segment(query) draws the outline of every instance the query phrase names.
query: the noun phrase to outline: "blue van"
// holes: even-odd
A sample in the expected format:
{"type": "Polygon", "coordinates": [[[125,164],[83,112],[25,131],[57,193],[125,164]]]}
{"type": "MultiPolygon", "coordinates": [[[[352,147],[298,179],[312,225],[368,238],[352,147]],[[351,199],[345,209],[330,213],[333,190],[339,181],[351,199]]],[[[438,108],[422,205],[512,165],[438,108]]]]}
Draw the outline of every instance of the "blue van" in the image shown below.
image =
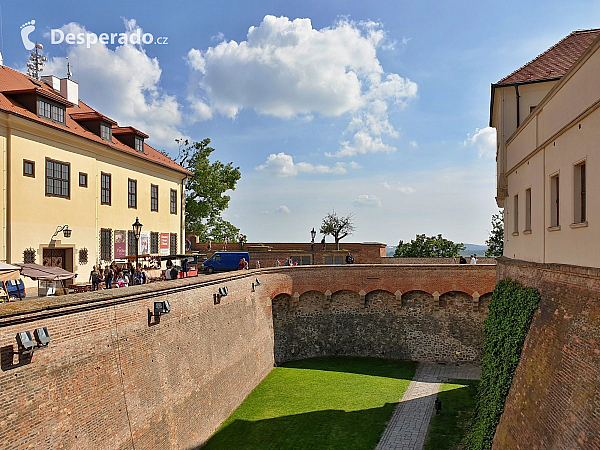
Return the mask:
{"type": "Polygon", "coordinates": [[[250,260],[248,252],[234,252],[220,251],[214,253],[210,258],[203,263],[204,271],[209,274],[219,271],[230,271],[238,269],[240,261],[243,257],[246,261],[250,260]]]}
{"type": "Polygon", "coordinates": [[[21,298],[26,298],[24,283],[22,279],[18,280],[12,280],[6,281],[6,286],[8,291],[9,297],[11,299],[15,298],[19,298],[19,294],[18,291],[20,291],[21,298]]]}

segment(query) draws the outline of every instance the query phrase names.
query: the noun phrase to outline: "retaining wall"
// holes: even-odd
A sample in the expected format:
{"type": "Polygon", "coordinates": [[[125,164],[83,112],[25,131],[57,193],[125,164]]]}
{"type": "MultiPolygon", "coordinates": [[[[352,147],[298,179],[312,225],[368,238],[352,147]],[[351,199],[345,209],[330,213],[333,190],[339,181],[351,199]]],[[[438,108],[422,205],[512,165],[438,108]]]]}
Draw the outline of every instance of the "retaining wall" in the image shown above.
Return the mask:
{"type": "Polygon", "coordinates": [[[526,339],[521,357],[494,440],[493,449],[599,449],[600,443],[600,270],[559,264],[543,264],[500,258],[498,262],[498,280],[507,278],[519,281],[524,285],[537,288],[541,294],[541,301],[526,339]]]}

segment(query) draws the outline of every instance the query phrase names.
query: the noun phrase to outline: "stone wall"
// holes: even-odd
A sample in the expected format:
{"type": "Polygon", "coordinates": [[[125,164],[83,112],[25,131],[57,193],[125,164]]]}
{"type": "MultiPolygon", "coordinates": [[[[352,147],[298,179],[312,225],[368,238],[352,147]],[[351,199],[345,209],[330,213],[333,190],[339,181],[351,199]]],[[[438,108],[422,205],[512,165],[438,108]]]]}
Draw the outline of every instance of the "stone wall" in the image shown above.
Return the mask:
{"type": "MultiPolygon", "coordinates": [[[[387,257],[382,259],[382,263],[385,264],[452,264],[452,258],[417,258],[403,257],[401,258],[387,257]]],[[[496,264],[496,258],[478,257],[476,262],[479,264],[496,264]]],[[[467,262],[470,262],[470,258],[466,257],[467,262]]]]}
{"type": "MultiPolygon", "coordinates": [[[[222,281],[215,276],[165,282],[123,289],[65,296],[51,299],[31,300],[0,305],[0,342],[1,360],[0,383],[0,447],[4,449],[38,448],[109,449],[131,448],[140,449],[190,448],[202,444],[232,412],[273,367],[273,331],[269,296],[274,295],[264,287],[251,291],[252,273],[222,281]],[[32,330],[47,326],[51,339],[49,347],[35,352],[30,359],[11,354],[17,350],[15,336],[18,331],[32,330]],[[147,315],[157,300],[169,300],[172,310],[170,314],[161,316],[159,324],[147,315]],[[228,285],[229,294],[217,305],[213,305],[213,294],[222,285],[228,285]]],[[[264,285],[279,290],[290,282],[283,274],[264,275],[264,285]]]]}
{"type": "Polygon", "coordinates": [[[308,291],[297,297],[281,294],[272,300],[273,312],[276,362],[320,356],[340,355],[353,356],[369,356],[420,361],[456,362],[461,361],[479,362],[481,353],[483,322],[487,316],[487,307],[491,294],[485,294],[475,304],[473,297],[463,292],[449,292],[440,296],[438,301],[429,293],[416,290],[397,295],[385,290],[375,290],[362,295],[353,291],[341,290],[329,295],[315,291],[308,291]]]}
{"type": "Polygon", "coordinates": [[[556,264],[540,264],[500,258],[498,264],[498,280],[507,278],[519,281],[524,285],[537,288],[541,294],[540,306],[534,317],[494,440],[493,449],[600,449],[600,312],[600,270],[596,269],[556,264]]]}

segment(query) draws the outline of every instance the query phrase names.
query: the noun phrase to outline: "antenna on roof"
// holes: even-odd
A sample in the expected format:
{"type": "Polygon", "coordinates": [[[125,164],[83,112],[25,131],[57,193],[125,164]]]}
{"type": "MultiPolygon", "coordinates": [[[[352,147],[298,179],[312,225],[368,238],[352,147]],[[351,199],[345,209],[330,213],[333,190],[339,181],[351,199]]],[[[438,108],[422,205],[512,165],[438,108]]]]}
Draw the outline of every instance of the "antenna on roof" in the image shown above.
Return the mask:
{"type": "Polygon", "coordinates": [[[31,53],[29,60],[27,63],[28,71],[28,75],[31,77],[40,80],[40,72],[42,72],[44,66],[47,59],[46,56],[41,55],[38,51],[43,49],[43,45],[36,42],[34,52],[31,53]]]}
{"type": "Polygon", "coordinates": [[[70,69],[70,63],[68,55],[66,58],[67,62],[67,79],[69,79],[70,80],[72,76],[72,73],[70,69]]]}

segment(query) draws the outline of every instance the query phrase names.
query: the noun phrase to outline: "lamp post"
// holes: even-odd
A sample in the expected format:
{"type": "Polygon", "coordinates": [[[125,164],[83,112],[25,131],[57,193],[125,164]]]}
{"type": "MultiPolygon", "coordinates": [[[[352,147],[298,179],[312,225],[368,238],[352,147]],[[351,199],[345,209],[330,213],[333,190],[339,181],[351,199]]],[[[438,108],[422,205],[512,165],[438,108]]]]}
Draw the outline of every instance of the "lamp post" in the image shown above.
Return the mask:
{"type": "Polygon", "coordinates": [[[313,227],[310,233],[311,235],[311,243],[312,261],[313,266],[315,263],[314,249],[316,233],[315,229],[313,227]]]}
{"type": "Polygon", "coordinates": [[[57,226],[56,230],[52,236],[50,240],[51,244],[54,238],[54,237],[58,235],[58,233],[62,232],[65,238],[70,238],[71,236],[72,231],[73,230],[69,229],[68,225],[65,225],[61,226],[57,226]]]}
{"type": "Polygon", "coordinates": [[[138,217],[136,217],[136,220],[132,225],[133,232],[136,240],[136,263],[135,268],[137,271],[138,261],[138,244],[141,232],[141,230],[143,226],[139,221],[138,217]]]}

